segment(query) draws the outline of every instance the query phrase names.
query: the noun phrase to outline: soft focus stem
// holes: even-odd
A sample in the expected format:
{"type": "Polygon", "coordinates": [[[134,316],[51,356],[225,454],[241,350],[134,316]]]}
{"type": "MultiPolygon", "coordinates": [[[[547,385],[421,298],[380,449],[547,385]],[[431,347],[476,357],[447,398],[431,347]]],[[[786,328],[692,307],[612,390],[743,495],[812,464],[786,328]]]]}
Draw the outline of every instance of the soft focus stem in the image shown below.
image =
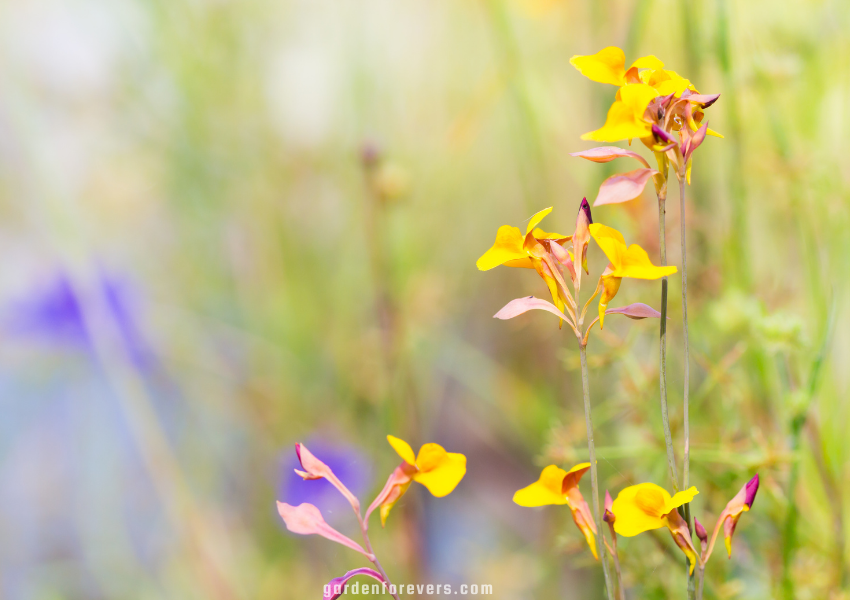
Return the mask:
{"type": "Polygon", "coordinates": [[[702,600],[703,596],[704,576],[705,570],[705,566],[697,566],[697,576],[698,582],[696,596],[696,600],[702,600]]]}
{"type": "Polygon", "coordinates": [[[586,424],[592,488],[592,508],[594,520],[596,527],[596,543],[602,564],[607,596],[609,600],[614,600],[609,570],[608,559],[605,547],[599,501],[599,486],[591,412],[589,385],[586,351],[586,345],[579,342],[581,363],[584,406],[586,424]]]}
{"type": "MultiPolygon", "coordinates": [[[[689,489],[689,456],[690,452],[689,443],[689,340],[687,290],[687,269],[685,188],[687,183],[686,172],[686,161],[682,160],[679,175],[681,249],[682,263],[682,303],[683,325],[683,357],[684,365],[683,416],[684,424],[683,428],[684,442],[683,465],[683,489],[689,489]]],[[[684,516],[688,529],[692,533],[692,523],[689,503],[686,503],[683,508],[684,516]]],[[[689,575],[688,586],[688,596],[691,600],[696,597],[694,575],[689,575]]]]}
{"type": "MultiPolygon", "coordinates": [[[[355,511],[359,521],[364,542],[365,548],[372,557],[371,561],[378,571],[383,577],[386,583],[387,588],[392,585],[385,571],[377,557],[373,549],[369,538],[367,529],[368,525],[362,518],[358,507],[355,511]]],[[[397,593],[392,593],[391,595],[395,600],[399,600],[397,593]]]]}
{"type": "Polygon", "coordinates": [[[625,600],[625,591],[622,577],[617,544],[617,536],[613,526],[609,522],[609,530],[612,540],[612,544],[609,549],[613,558],[618,587],[618,600],[625,600]]]}
{"type": "MultiPolygon", "coordinates": [[[[666,276],[661,281],[662,288],[660,326],[660,392],[661,412],[667,452],[668,465],[675,493],[679,491],[676,464],[668,413],[666,376],[667,312],[668,280],[666,276]]],[[[666,243],[666,184],[658,193],[659,219],[659,245],[661,266],[667,266],[666,243]]]]}

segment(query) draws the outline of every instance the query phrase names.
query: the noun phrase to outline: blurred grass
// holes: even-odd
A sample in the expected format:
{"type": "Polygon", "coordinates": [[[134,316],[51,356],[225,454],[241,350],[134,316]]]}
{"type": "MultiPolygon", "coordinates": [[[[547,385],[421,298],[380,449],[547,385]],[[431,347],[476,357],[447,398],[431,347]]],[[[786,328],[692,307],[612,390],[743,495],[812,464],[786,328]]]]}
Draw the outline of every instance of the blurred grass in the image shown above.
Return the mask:
{"type": "MultiPolygon", "coordinates": [[[[288,535],[274,512],[281,456],[297,441],[316,436],[356,445],[375,460],[374,493],[397,461],[384,435],[403,430],[414,446],[432,440],[469,455],[470,474],[454,494],[439,501],[414,488],[372,540],[392,578],[407,582],[417,564],[422,581],[495,582],[497,598],[584,597],[601,582],[564,510],[522,511],[509,498],[547,463],[576,463],[585,457],[577,353],[546,317],[495,323],[490,316],[515,296],[546,293],[534,274],[507,269],[480,274],[473,267],[501,224],[519,225],[537,209],[554,204],[548,227],[569,230],[582,195],[591,199],[608,170],[567,156],[587,146],[578,136],[600,125],[615,90],[584,80],[568,63],[570,56],[620,44],[631,58],[654,53],[705,91],[723,94],[707,118],[727,139],[708,141],[699,152],[691,195],[692,481],[702,490],[692,509],[707,526],[753,471],[762,475],[762,492],[736,532],[734,559],[710,562],[706,593],[712,598],[847,598],[847,399],[850,166],[845,148],[850,128],[850,6],[836,1],[765,2],[612,0],[590,4],[523,0],[200,3],[83,2],[76,8],[45,0],[0,7],[0,210],[7,267],[0,281],[4,301],[20,298],[56,269],[71,271],[86,311],[111,328],[94,281],[100,266],[132,282],[140,308],[135,314],[160,363],[153,374],[107,344],[82,362],[77,351],[11,338],[2,353],[5,418],[0,457],[5,537],[0,547],[0,595],[11,598],[181,597],[316,598],[319,585],[361,562],[326,541],[288,535]],[[373,194],[359,157],[366,142],[380,147],[382,162],[407,175],[406,193],[388,200],[373,194]],[[85,388],[105,373],[107,406],[122,406],[122,382],[131,381],[138,407],[105,424],[85,392],[54,391],[85,388]],[[61,476],[31,448],[47,438],[61,455],[86,442],[102,449],[64,462],[61,476]],[[63,512],[44,499],[60,498],[75,510],[63,512]]],[[[650,324],[612,321],[589,348],[601,473],[611,491],[644,479],[666,484],[663,436],[657,410],[656,332],[650,324]]],[[[685,589],[667,537],[640,537],[623,541],[624,568],[636,598],[671,598],[685,589]]],[[[593,215],[658,255],[654,200],[648,195],[625,206],[599,208],[593,215]]],[[[681,447],[681,369],[678,303],[671,300],[669,388],[673,436],[681,447]]],[[[638,281],[621,292],[618,302],[657,302],[656,286],[638,281]]],[[[679,216],[673,201],[667,218],[672,249],[679,216]]],[[[590,258],[592,274],[605,266],[595,249],[590,258]]]]}

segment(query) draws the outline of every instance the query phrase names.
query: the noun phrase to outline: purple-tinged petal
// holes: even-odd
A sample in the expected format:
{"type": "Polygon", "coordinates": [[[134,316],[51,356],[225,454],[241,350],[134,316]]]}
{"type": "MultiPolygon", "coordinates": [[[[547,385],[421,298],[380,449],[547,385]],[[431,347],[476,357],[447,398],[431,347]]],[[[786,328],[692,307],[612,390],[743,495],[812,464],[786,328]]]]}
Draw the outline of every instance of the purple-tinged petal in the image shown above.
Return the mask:
{"type": "Polygon", "coordinates": [[[565,320],[569,320],[567,316],[551,303],[547,301],[531,296],[520,298],[513,300],[506,305],[498,312],[493,317],[504,320],[511,319],[531,310],[545,310],[565,320]]]}
{"type": "Polygon", "coordinates": [[[705,139],[708,128],[708,123],[706,122],[691,136],[687,140],[685,144],[684,157],[687,162],[690,159],[693,153],[701,144],[705,139]]]}
{"type": "Polygon", "coordinates": [[[660,318],[662,314],[646,304],[640,303],[635,303],[623,307],[615,308],[606,310],[606,314],[622,314],[632,319],[638,320],[646,318],[660,318]]]}
{"type": "Polygon", "coordinates": [[[375,557],[368,553],[356,542],[332,528],[327,524],[318,508],[310,504],[304,503],[296,507],[277,501],[277,507],[279,513],[290,532],[303,535],[309,535],[313,534],[321,536],[357,551],[363,554],[371,560],[375,557]]]}
{"type": "Polygon", "coordinates": [[[703,525],[702,525],[695,516],[694,521],[694,526],[695,532],[697,536],[703,543],[707,541],[708,535],[703,525]]]}
{"type": "Polygon", "coordinates": [[[593,224],[592,216],[590,207],[585,197],[582,201],[580,208],[580,212],[583,212],[586,219],[587,225],[593,224]]]}
{"type": "Polygon", "coordinates": [[[380,573],[370,568],[363,567],[349,571],[342,576],[332,579],[325,585],[324,589],[323,600],[335,600],[341,596],[345,592],[347,581],[358,575],[367,575],[377,580],[382,583],[382,587],[386,590],[388,583],[380,573]]]}
{"type": "Polygon", "coordinates": [[[368,527],[369,518],[373,511],[380,506],[381,508],[381,522],[383,527],[390,511],[395,504],[405,493],[412,480],[412,475],[417,471],[416,467],[409,464],[405,461],[391,473],[384,487],[368,508],[365,515],[364,521],[368,527]]]}
{"type": "Polygon", "coordinates": [[[700,105],[703,108],[707,108],[714,104],[720,96],[720,94],[713,94],[709,95],[699,94],[692,94],[685,97],[689,102],[700,105]]]}
{"type": "Polygon", "coordinates": [[[647,183],[652,176],[659,173],[655,169],[643,168],[626,173],[615,175],[605,180],[600,187],[598,195],[593,206],[598,206],[608,204],[620,203],[636,199],[644,189],[647,183]]]}
{"type": "Polygon", "coordinates": [[[324,478],[334,486],[348,501],[358,514],[360,505],[359,501],[347,487],[339,480],[330,467],[318,459],[301,443],[295,443],[296,453],[304,471],[295,470],[295,472],[305,480],[324,478]]]}
{"type": "Polygon", "coordinates": [[[662,128],[656,124],[652,124],[652,132],[654,136],[669,143],[677,143],[676,139],[662,128]]]}
{"type": "MultiPolygon", "coordinates": [[[[616,517],[612,511],[613,505],[613,501],[611,496],[608,490],[606,490],[604,505],[604,510],[603,521],[610,525],[614,524],[616,517]]],[[[613,535],[613,529],[612,532],[613,535]]]]}
{"type": "Polygon", "coordinates": [[[617,147],[610,147],[600,147],[578,152],[570,153],[570,156],[579,157],[598,163],[606,163],[621,157],[630,157],[639,161],[649,169],[650,164],[641,156],[634,152],[617,147]]]}
{"type": "Polygon", "coordinates": [[[760,482],[759,475],[757,474],[745,485],[745,498],[744,503],[751,509],[758,490],[760,482]]]}

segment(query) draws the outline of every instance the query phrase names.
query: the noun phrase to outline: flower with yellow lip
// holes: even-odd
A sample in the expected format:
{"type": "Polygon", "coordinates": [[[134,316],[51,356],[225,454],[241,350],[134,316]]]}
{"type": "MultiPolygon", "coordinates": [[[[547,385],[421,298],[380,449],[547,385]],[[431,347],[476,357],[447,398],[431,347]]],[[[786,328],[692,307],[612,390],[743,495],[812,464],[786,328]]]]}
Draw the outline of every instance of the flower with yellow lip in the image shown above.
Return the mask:
{"type": "Polygon", "coordinates": [[[639,76],[639,69],[659,70],[664,68],[664,63],[652,54],[638,59],[626,70],[625,65],[625,54],[619,47],[607,47],[595,54],[586,56],[576,55],[570,59],[570,63],[584,75],[593,81],[601,83],[606,83],[618,86],[623,86],[630,82],[635,83],[639,76]]]}
{"type": "Polygon", "coordinates": [[[523,268],[534,268],[546,283],[552,296],[554,304],[563,312],[567,301],[564,290],[565,286],[560,270],[556,262],[558,254],[565,258],[569,254],[562,247],[573,237],[556,233],[548,233],[536,227],[552,210],[551,206],[533,215],[529,221],[524,236],[519,228],[507,225],[500,227],[493,246],[479,258],[476,264],[479,270],[486,271],[501,265],[523,268]]]}
{"type": "Polygon", "coordinates": [[[614,528],[616,533],[625,537],[632,537],[644,532],[667,526],[675,541],[687,556],[691,564],[690,569],[691,574],[699,558],[691,542],[687,525],[675,509],[689,502],[699,493],[695,486],[671,496],[664,488],[652,483],[644,483],[624,488],[612,503],[611,512],[615,515],[614,528]]]}
{"type": "Polygon", "coordinates": [[[677,273],[677,268],[673,266],[661,267],[653,265],[645,250],[635,244],[627,246],[621,232],[599,223],[589,225],[590,234],[604,252],[610,263],[601,277],[597,291],[601,288],[602,294],[599,305],[599,313],[600,327],[604,326],[604,315],[609,302],[617,293],[623,277],[652,280],[677,273]]]}
{"type": "Polygon", "coordinates": [[[570,508],[574,521],[582,532],[594,556],[598,561],[598,555],[596,545],[596,534],[597,530],[589,508],[578,487],[578,483],[582,476],[590,467],[590,463],[586,462],[575,466],[567,472],[555,465],[546,466],[541,473],[539,480],[519,490],[514,494],[513,501],[520,506],[529,507],[536,507],[548,505],[566,505],[570,508]]]}
{"type": "Polygon", "coordinates": [[[652,136],[652,122],[644,117],[650,102],[660,95],[653,87],[643,83],[636,83],[623,86],[617,92],[614,102],[608,112],[605,124],[602,128],[582,135],[580,139],[607,142],[613,142],[636,138],[648,138],[652,136]]]}
{"type": "Polygon", "coordinates": [[[374,509],[380,506],[381,521],[383,526],[393,506],[404,494],[413,480],[425,486],[436,497],[444,497],[453,491],[466,473],[466,458],[463,454],[447,452],[443,447],[435,443],[424,444],[416,456],[408,443],[392,435],[388,435],[387,440],[403,461],[390,476],[385,486],[367,510],[365,518],[367,522],[374,509]]]}

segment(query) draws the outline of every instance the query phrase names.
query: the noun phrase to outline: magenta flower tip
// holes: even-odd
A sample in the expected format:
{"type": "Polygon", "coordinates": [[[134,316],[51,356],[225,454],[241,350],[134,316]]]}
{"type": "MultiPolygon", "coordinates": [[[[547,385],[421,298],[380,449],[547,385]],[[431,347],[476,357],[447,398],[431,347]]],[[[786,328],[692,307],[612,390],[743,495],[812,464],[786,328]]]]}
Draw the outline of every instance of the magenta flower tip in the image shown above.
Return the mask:
{"type": "Polygon", "coordinates": [[[583,198],[582,202],[580,206],[580,211],[584,212],[589,225],[593,223],[590,206],[586,198],[583,198]]]}
{"type": "Polygon", "coordinates": [[[298,460],[301,462],[301,443],[295,443],[295,449],[298,460]]]}
{"type": "Polygon", "coordinates": [[[696,517],[694,519],[694,525],[695,531],[698,537],[702,542],[706,542],[708,537],[707,531],[705,530],[704,526],[700,523],[696,517]]]}
{"type": "Polygon", "coordinates": [[[746,488],[745,503],[749,509],[751,508],[758,490],[760,481],[758,473],[746,484],[746,488]]]}

